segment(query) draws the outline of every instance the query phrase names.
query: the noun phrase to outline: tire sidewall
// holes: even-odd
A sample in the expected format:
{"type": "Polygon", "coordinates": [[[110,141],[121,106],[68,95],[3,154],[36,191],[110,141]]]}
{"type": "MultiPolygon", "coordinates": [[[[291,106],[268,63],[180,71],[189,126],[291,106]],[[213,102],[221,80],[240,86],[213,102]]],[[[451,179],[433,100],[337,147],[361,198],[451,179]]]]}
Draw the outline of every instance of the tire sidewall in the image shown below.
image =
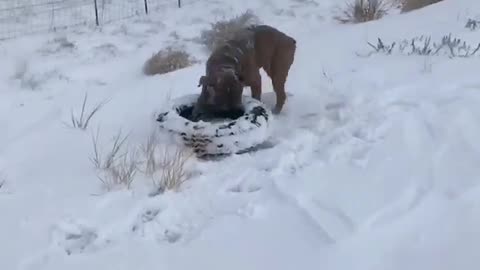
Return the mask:
{"type": "Polygon", "coordinates": [[[195,122],[180,116],[180,112],[187,107],[192,107],[196,103],[199,96],[198,94],[190,94],[172,100],[169,110],[158,115],[157,120],[160,124],[160,129],[169,133],[173,136],[175,142],[183,144],[188,147],[192,147],[197,156],[212,155],[233,154],[254,147],[268,139],[270,131],[270,121],[272,121],[273,115],[271,111],[267,108],[265,104],[248,96],[242,96],[242,101],[245,111],[243,115],[234,120],[228,120],[214,123],[201,121],[195,122]]]}

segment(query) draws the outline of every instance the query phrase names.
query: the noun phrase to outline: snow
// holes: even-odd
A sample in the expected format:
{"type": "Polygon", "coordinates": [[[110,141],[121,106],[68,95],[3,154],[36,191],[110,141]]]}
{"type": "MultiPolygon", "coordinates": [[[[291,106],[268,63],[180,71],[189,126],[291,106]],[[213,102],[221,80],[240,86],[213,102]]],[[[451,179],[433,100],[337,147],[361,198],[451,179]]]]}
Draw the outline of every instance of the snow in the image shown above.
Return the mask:
{"type": "MultiPolygon", "coordinates": [[[[392,270],[409,269],[477,269],[480,262],[477,252],[480,240],[479,134],[480,126],[478,56],[467,58],[449,58],[443,55],[430,57],[398,54],[360,57],[355,54],[370,50],[366,42],[375,42],[377,37],[391,42],[426,34],[438,39],[450,33],[474,44],[479,43],[478,32],[464,28],[467,18],[478,18],[479,2],[474,0],[449,0],[406,14],[395,13],[377,21],[354,25],[340,25],[332,19],[336,1],[281,1],[191,1],[178,10],[173,3],[149,15],[113,23],[98,30],[87,28],[24,37],[0,43],[0,127],[0,183],[6,179],[0,190],[0,269],[42,270],[79,269],[332,269],[392,270]],[[99,138],[102,148],[108,148],[120,128],[133,146],[143,143],[156,125],[155,117],[171,99],[198,92],[197,83],[204,70],[203,63],[160,76],[144,77],[140,68],[149,56],[166,45],[183,44],[192,55],[203,61],[209,56],[193,39],[216,19],[237,14],[251,8],[264,21],[295,37],[298,45],[297,54],[287,83],[288,99],[283,111],[272,123],[272,148],[215,161],[190,160],[187,167],[191,177],[178,192],[171,191],[151,197],[152,180],[138,173],[131,187],[105,191],[90,160],[92,153],[92,136],[100,127],[99,138]],[[89,92],[87,108],[104,100],[110,100],[93,118],[86,130],[68,128],[71,110],[79,112],[85,92],[89,92]],[[176,31],[181,40],[172,39],[171,31],[176,31]],[[65,46],[65,39],[76,46],[65,46]]],[[[265,103],[273,107],[274,97],[269,79],[263,75],[265,103]]]]}

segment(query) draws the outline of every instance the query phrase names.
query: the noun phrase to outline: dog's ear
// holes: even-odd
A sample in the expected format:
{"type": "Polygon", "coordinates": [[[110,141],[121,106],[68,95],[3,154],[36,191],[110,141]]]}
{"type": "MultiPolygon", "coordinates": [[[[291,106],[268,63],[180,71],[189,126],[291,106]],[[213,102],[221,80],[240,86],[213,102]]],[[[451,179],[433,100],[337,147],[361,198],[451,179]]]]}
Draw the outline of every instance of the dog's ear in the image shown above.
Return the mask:
{"type": "Polygon", "coordinates": [[[205,85],[207,81],[207,77],[205,76],[201,76],[198,83],[198,87],[205,85]]]}

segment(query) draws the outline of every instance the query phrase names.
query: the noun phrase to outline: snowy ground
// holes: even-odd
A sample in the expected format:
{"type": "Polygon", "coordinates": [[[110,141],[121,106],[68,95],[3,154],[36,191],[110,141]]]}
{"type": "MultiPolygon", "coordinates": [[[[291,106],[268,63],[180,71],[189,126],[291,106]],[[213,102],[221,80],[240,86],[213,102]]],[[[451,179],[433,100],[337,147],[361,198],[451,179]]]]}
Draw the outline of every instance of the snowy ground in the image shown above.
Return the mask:
{"type": "MultiPolygon", "coordinates": [[[[480,232],[480,146],[478,142],[480,129],[480,79],[478,75],[479,57],[449,59],[444,56],[373,55],[366,58],[356,54],[370,51],[366,41],[375,42],[377,37],[393,41],[425,34],[437,39],[449,33],[473,43],[480,43],[479,32],[464,28],[466,21],[479,15],[480,2],[473,0],[449,0],[409,14],[395,14],[378,21],[359,25],[338,25],[332,18],[333,1],[301,1],[211,0],[195,2],[181,9],[167,8],[149,16],[110,25],[100,31],[83,28],[59,34],[32,36],[0,43],[0,167],[5,182],[0,189],[0,269],[50,270],[121,269],[363,269],[367,270],[422,269],[478,269],[480,232]],[[193,175],[181,191],[150,197],[151,181],[138,176],[131,189],[104,192],[89,159],[92,154],[91,135],[99,126],[101,139],[104,143],[120,129],[131,134],[129,144],[143,143],[155,125],[152,116],[164,106],[166,99],[198,92],[196,84],[204,69],[203,63],[162,76],[145,77],[141,72],[142,64],[152,53],[169,44],[182,44],[198,59],[205,60],[208,54],[192,40],[215,19],[242,12],[251,7],[264,22],[276,26],[298,40],[297,56],[287,84],[290,97],[282,114],[275,118],[272,140],[276,143],[274,148],[217,161],[190,161],[188,169],[193,175]],[[93,119],[86,131],[64,127],[72,108],[79,111],[85,90],[89,95],[89,106],[106,99],[112,99],[93,119]],[[75,46],[61,46],[57,38],[64,38],[75,46]],[[181,39],[175,40],[171,34],[174,30],[181,39]]],[[[265,77],[265,102],[272,104],[271,82],[265,77]]]]}

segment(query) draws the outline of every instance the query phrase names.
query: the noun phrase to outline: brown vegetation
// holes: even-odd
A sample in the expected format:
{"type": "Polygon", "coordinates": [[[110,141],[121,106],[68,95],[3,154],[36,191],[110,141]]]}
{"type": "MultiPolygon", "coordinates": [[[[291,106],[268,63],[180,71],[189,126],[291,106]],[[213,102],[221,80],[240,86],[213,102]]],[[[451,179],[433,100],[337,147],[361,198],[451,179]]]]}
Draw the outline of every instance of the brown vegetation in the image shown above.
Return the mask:
{"type": "Polygon", "coordinates": [[[176,49],[171,47],[168,47],[152,55],[143,66],[143,71],[145,75],[149,75],[164,74],[170,72],[190,66],[198,61],[194,60],[186,51],[180,49],[176,49]]]}
{"type": "Polygon", "coordinates": [[[402,12],[407,12],[425,7],[429,5],[437,3],[443,1],[441,0],[403,0],[402,7],[402,12]]]}
{"type": "Polygon", "coordinates": [[[383,17],[387,13],[387,9],[384,0],[352,0],[352,2],[347,3],[345,7],[341,10],[340,15],[335,16],[336,20],[342,23],[360,23],[379,19],[383,17]]]}

